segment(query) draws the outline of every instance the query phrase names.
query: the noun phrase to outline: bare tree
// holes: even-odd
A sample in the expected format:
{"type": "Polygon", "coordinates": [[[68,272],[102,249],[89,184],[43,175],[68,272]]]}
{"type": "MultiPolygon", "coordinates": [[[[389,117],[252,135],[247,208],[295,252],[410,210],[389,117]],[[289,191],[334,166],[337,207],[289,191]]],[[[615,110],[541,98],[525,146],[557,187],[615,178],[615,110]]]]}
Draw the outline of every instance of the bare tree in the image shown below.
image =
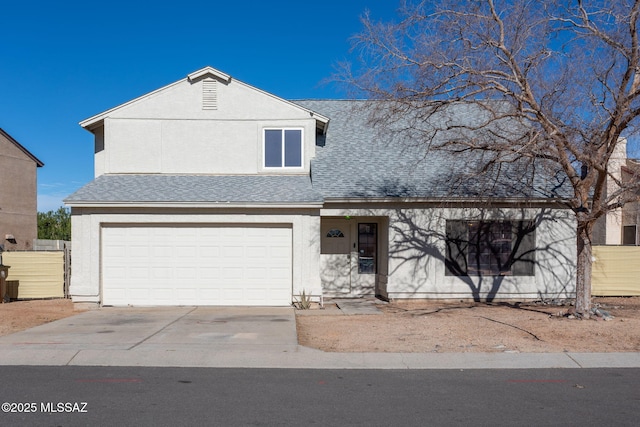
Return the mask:
{"type": "Polygon", "coordinates": [[[474,1],[444,0],[402,3],[398,22],[376,22],[367,13],[363,17],[364,30],[353,39],[359,63],[341,65],[337,78],[350,86],[356,95],[377,100],[372,121],[382,128],[392,129],[429,150],[446,149],[454,153],[469,152],[481,153],[482,164],[478,166],[478,173],[518,162],[545,166],[547,174],[562,175],[568,191],[562,201],[575,213],[577,228],[576,312],[587,318],[591,307],[592,234],[596,220],[636,199],[640,187],[638,176],[623,183],[609,166],[618,146],[635,133],[640,112],[640,43],[638,31],[640,0],[595,1],[478,0],[474,1]],[[442,114],[463,104],[482,108],[484,118],[470,123],[442,120],[442,114]],[[616,182],[617,189],[607,191],[607,180],[616,182]],[[432,126],[434,115],[440,115],[439,126],[432,126]]]}

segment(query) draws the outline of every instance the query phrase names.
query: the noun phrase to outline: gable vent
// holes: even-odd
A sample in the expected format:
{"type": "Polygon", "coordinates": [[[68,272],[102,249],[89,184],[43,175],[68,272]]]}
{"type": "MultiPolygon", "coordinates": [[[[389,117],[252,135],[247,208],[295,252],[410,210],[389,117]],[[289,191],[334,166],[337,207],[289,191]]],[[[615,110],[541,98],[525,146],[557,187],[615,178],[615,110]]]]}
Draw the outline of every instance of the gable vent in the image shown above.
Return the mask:
{"type": "Polygon", "coordinates": [[[217,110],[218,106],[217,91],[217,81],[214,79],[204,79],[203,82],[203,110],[217,110]]]}

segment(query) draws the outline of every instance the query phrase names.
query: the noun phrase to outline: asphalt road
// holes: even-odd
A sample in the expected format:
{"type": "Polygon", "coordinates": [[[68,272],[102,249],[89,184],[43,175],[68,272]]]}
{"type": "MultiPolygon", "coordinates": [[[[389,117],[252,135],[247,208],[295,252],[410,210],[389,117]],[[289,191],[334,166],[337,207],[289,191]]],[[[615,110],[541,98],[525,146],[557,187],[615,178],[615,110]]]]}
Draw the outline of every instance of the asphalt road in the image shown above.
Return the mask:
{"type": "Polygon", "coordinates": [[[82,367],[42,367],[0,366],[0,425],[25,426],[55,425],[60,426],[102,425],[145,426],[209,425],[232,426],[312,425],[333,426],[365,425],[372,426],[493,425],[636,426],[640,417],[640,369],[424,370],[339,370],[82,367]]]}

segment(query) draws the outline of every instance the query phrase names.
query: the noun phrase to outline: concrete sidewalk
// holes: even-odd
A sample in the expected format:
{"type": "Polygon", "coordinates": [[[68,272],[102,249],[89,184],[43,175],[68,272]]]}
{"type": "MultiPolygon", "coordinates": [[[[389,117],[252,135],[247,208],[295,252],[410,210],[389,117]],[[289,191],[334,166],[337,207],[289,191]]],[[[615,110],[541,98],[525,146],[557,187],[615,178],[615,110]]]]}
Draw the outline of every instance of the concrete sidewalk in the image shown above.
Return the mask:
{"type": "Polygon", "coordinates": [[[295,327],[295,314],[293,308],[245,307],[200,307],[128,308],[101,308],[0,338],[0,365],[50,365],[192,367],[348,369],[491,369],[640,367],[640,353],[367,353],[328,353],[298,345],[295,327]]]}

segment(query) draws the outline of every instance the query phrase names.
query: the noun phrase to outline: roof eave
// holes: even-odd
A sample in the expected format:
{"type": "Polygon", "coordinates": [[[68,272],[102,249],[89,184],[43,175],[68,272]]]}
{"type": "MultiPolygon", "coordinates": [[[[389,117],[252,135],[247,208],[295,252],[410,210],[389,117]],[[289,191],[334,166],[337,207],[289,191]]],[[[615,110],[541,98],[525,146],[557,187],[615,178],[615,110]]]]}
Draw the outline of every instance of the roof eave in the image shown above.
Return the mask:
{"type": "Polygon", "coordinates": [[[101,126],[104,119],[108,117],[111,113],[115,111],[133,104],[150,97],[169,88],[185,81],[186,78],[177,81],[148,93],[112,108],[79,122],[80,126],[89,131],[92,131],[97,128],[101,126]]]}
{"type": "Polygon", "coordinates": [[[338,203],[351,203],[355,204],[376,203],[435,203],[444,204],[481,203],[485,204],[488,198],[494,203],[513,204],[533,203],[540,204],[562,204],[565,200],[561,198],[504,198],[494,198],[496,197],[484,198],[444,197],[440,198],[436,197],[368,197],[346,198],[337,198],[325,197],[325,204],[338,203]]]}
{"type": "MultiPolygon", "coordinates": [[[[187,77],[165,86],[98,114],[79,122],[80,126],[91,132],[95,129],[101,126],[105,118],[109,116],[112,112],[153,96],[158,93],[178,84],[186,81],[193,82],[208,75],[218,78],[227,83],[231,82],[232,76],[208,66],[188,74],[187,77]]],[[[307,112],[316,120],[316,126],[319,132],[326,134],[329,122],[329,118],[295,103],[284,99],[243,82],[238,80],[234,81],[238,83],[290,105],[307,112]]]]}
{"type": "Polygon", "coordinates": [[[203,77],[208,76],[212,76],[221,80],[227,83],[231,82],[231,76],[218,70],[212,67],[208,66],[196,71],[190,73],[187,77],[188,81],[193,82],[203,77]]]}
{"type": "Polygon", "coordinates": [[[30,158],[35,162],[37,167],[43,167],[44,165],[45,164],[36,157],[28,150],[17,141],[14,138],[1,128],[0,129],[0,134],[1,134],[18,148],[26,155],[30,158]]]}
{"type": "Polygon", "coordinates": [[[297,208],[306,209],[317,209],[322,208],[324,202],[293,202],[289,203],[283,202],[184,202],[126,202],[120,201],[108,202],[86,201],[78,201],[62,200],[66,205],[73,208],[172,208],[198,208],[207,209],[234,208],[267,209],[297,208]]]}
{"type": "Polygon", "coordinates": [[[307,112],[310,116],[316,120],[316,128],[320,133],[325,134],[327,132],[330,119],[327,117],[314,111],[300,105],[292,101],[287,100],[278,96],[246,83],[236,79],[235,82],[243,85],[265,95],[303,111],[307,112]]]}

